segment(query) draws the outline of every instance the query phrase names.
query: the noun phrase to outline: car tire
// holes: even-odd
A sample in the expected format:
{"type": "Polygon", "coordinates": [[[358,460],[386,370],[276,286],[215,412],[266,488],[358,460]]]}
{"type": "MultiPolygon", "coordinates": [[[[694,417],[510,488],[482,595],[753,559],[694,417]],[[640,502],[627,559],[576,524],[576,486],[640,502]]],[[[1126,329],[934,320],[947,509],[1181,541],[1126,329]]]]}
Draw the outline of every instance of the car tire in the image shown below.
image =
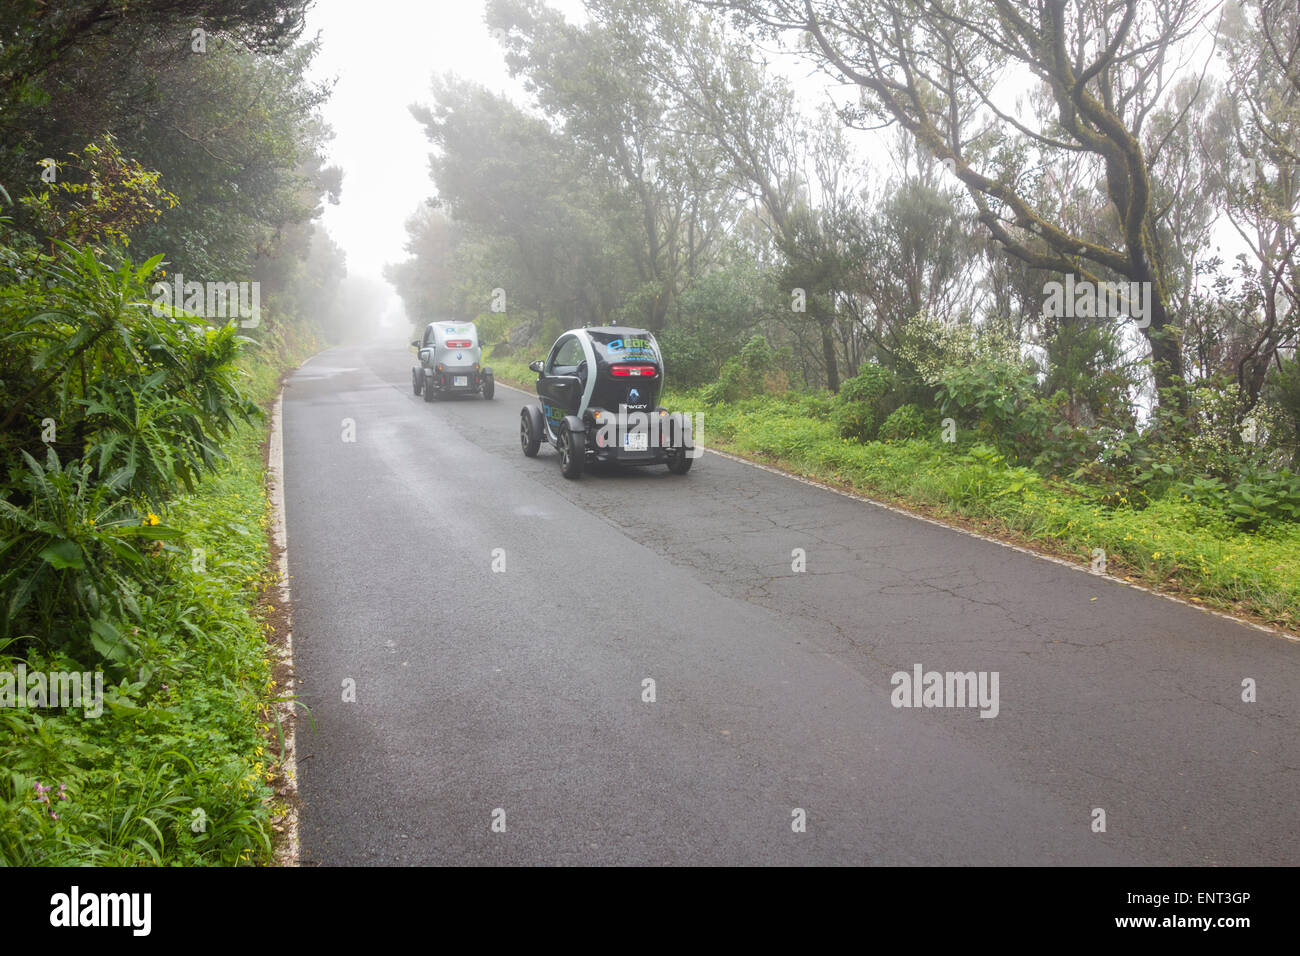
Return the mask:
{"type": "Polygon", "coordinates": [[[536,457],[540,447],[540,437],[534,434],[531,417],[526,407],[521,413],[520,420],[520,441],[523,454],[527,457],[536,457]]]}
{"type": "Polygon", "coordinates": [[[694,459],[687,455],[685,449],[679,451],[668,459],[667,464],[668,469],[672,474],[679,475],[685,475],[690,469],[693,463],[694,459]]]}
{"type": "Polygon", "coordinates": [[[585,436],[579,433],[575,433],[566,426],[562,427],[559,438],[559,445],[561,469],[562,474],[565,478],[574,479],[581,477],[585,462],[585,436]]]}
{"type": "Polygon", "coordinates": [[[422,381],[423,377],[420,369],[412,369],[412,380],[413,392],[415,396],[420,396],[422,391],[422,381]]]}
{"type": "Polygon", "coordinates": [[[434,401],[437,396],[437,390],[430,381],[426,380],[423,384],[423,393],[424,401],[430,403],[434,401]]]}
{"type": "Polygon", "coordinates": [[[482,395],[485,400],[492,400],[494,396],[494,378],[491,374],[484,377],[482,385],[482,395]]]}

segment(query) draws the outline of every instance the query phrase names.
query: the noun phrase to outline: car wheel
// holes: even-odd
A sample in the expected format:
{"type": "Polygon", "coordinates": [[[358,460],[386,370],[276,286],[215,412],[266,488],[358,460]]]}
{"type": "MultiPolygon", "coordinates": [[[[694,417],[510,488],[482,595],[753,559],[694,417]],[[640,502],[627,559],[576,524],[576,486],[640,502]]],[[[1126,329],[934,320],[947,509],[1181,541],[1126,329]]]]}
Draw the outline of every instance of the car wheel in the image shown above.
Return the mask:
{"type": "Polygon", "coordinates": [[[482,395],[484,399],[489,400],[493,399],[494,395],[494,378],[492,375],[484,376],[482,387],[482,395]]]}
{"type": "Polygon", "coordinates": [[[520,442],[524,455],[531,458],[537,456],[540,446],[540,438],[533,434],[531,420],[527,407],[521,412],[520,421],[520,442]]]}
{"type": "Polygon", "coordinates": [[[667,462],[667,466],[670,472],[676,475],[684,475],[689,471],[693,463],[694,459],[687,455],[684,448],[670,457],[667,462]]]}
{"type": "Polygon", "coordinates": [[[425,402],[433,402],[437,396],[437,390],[430,381],[426,380],[423,384],[423,395],[425,402]]]}
{"type": "Polygon", "coordinates": [[[422,375],[420,369],[412,369],[412,383],[414,396],[420,396],[422,391],[422,375]]]}
{"type": "Polygon", "coordinates": [[[563,476],[571,479],[580,477],[585,463],[585,442],[583,434],[575,434],[566,426],[561,429],[559,445],[561,468],[563,476]]]}

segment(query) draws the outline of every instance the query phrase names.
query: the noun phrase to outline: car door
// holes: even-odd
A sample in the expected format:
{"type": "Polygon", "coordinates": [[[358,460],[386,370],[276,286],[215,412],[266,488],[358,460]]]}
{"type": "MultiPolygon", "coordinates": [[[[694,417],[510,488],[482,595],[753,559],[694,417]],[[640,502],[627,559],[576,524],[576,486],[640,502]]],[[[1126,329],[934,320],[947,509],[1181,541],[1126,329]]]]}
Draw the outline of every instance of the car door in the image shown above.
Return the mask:
{"type": "Polygon", "coordinates": [[[435,326],[431,324],[425,328],[422,340],[419,353],[421,364],[427,367],[432,366],[433,350],[435,346],[435,326]]]}
{"type": "Polygon", "coordinates": [[[583,395],[583,382],[579,373],[585,370],[586,356],[582,341],[577,335],[571,333],[562,336],[557,341],[545,363],[537,387],[548,426],[554,431],[565,416],[577,414],[583,395]]]}

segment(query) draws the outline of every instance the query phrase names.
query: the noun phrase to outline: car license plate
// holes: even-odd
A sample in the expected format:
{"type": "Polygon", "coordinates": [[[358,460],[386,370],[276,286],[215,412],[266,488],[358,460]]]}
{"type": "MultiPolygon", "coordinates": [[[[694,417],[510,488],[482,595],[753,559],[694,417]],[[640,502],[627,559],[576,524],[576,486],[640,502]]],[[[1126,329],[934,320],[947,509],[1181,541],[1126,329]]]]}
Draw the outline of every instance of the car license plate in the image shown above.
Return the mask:
{"type": "Polygon", "coordinates": [[[468,385],[468,376],[453,376],[453,383],[455,387],[463,387],[468,385]]]}
{"type": "Polygon", "coordinates": [[[648,435],[645,433],[629,433],[624,435],[624,450],[631,451],[644,451],[648,450],[648,435]]]}

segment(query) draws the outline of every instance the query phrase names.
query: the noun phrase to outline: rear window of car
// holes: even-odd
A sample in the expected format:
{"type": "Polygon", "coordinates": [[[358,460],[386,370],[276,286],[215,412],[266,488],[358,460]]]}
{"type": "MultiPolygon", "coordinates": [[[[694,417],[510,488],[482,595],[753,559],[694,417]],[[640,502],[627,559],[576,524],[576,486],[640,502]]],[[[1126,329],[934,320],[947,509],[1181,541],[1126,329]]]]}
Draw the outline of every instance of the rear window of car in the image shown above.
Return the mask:
{"type": "Polygon", "coordinates": [[[470,339],[471,341],[475,339],[475,327],[472,325],[464,325],[462,326],[445,326],[437,327],[443,339],[470,339]]]}
{"type": "Polygon", "coordinates": [[[606,334],[598,337],[593,334],[592,338],[606,363],[623,362],[646,362],[661,365],[657,344],[652,337],[640,335],[615,336],[606,334]]]}

